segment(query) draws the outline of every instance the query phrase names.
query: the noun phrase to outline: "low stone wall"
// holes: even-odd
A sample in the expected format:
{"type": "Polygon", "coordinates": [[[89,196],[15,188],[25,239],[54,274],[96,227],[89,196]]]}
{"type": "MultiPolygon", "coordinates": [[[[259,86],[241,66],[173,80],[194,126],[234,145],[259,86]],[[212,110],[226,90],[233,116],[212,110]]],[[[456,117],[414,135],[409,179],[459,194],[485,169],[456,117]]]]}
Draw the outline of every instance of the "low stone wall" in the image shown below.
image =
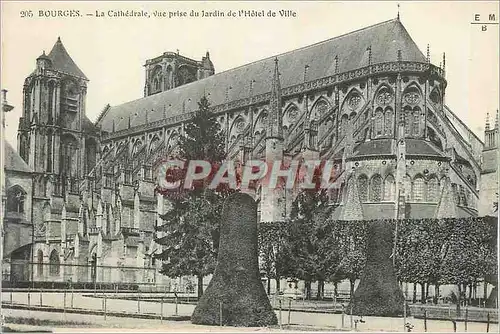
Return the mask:
{"type": "Polygon", "coordinates": [[[457,315],[456,305],[429,306],[425,305],[409,305],[411,314],[414,318],[423,319],[425,316],[427,319],[444,320],[452,320],[465,321],[465,319],[472,322],[488,322],[488,316],[490,323],[498,323],[498,309],[471,307],[469,308],[461,307],[460,315],[457,315]]]}

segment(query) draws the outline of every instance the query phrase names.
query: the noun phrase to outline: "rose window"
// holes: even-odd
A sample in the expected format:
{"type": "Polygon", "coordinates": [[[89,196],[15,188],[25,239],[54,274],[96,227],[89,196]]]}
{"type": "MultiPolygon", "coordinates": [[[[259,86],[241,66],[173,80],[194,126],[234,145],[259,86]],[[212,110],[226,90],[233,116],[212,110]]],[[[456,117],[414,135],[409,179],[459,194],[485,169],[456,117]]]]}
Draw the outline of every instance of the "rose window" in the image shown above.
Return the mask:
{"type": "Polygon", "coordinates": [[[408,103],[413,105],[418,103],[420,100],[420,96],[418,93],[414,92],[409,92],[404,95],[404,100],[408,103]]]}
{"type": "Polygon", "coordinates": [[[352,96],[351,97],[348,101],[348,105],[350,109],[354,110],[358,108],[361,101],[361,96],[360,96],[356,94],[352,96]]]}
{"type": "Polygon", "coordinates": [[[385,90],[380,92],[377,98],[378,103],[382,105],[386,105],[390,103],[392,100],[392,94],[389,92],[385,90]]]}

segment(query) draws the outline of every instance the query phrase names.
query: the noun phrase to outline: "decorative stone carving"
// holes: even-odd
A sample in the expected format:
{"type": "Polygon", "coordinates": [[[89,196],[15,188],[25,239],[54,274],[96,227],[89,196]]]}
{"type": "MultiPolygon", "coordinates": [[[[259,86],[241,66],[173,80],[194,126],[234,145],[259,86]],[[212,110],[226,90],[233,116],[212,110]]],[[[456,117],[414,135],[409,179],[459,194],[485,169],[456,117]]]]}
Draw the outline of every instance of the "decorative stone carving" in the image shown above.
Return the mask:
{"type": "Polygon", "coordinates": [[[405,94],[404,93],[403,99],[404,97],[404,101],[405,101],[409,104],[413,105],[417,104],[420,100],[420,94],[419,94],[416,92],[409,92],[405,94]]]}
{"type": "Polygon", "coordinates": [[[236,132],[241,133],[242,133],[245,128],[245,122],[242,118],[238,118],[240,119],[237,119],[234,126],[235,126],[235,128],[236,132]]]}
{"type": "Polygon", "coordinates": [[[297,108],[291,108],[288,112],[288,117],[290,121],[294,121],[297,117],[298,116],[298,112],[297,108]]]}
{"type": "Polygon", "coordinates": [[[386,105],[390,103],[392,101],[393,97],[393,96],[388,90],[384,89],[380,91],[377,97],[377,102],[381,105],[386,105]]]}
{"type": "Polygon", "coordinates": [[[358,94],[354,94],[349,98],[348,103],[348,107],[352,110],[356,110],[359,106],[361,102],[361,96],[358,94]]]}

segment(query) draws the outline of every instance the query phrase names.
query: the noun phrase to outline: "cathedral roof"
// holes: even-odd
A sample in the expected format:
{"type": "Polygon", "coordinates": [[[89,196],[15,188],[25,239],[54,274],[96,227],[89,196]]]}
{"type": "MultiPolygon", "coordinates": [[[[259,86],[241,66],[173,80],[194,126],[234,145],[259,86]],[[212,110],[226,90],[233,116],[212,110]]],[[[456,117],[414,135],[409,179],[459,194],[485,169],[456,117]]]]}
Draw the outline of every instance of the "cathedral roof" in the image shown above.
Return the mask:
{"type": "Polygon", "coordinates": [[[409,155],[418,155],[433,156],[437,156],[441,157],[444,156],[440,151],[436,149],[428,142],[424,140],[418,139],[407,139],[405,140],[406,144],[406,154],[409,155]]]}
{"type": "Polygon", "coordinates": [[[354,149],[353,156],[381,155],[392,155],[392,139],[377,139],[379,140],[374,140],[361,143],[354,149]]]}
{"type": "Polygon", "coordinates": [[[66,50],[59,37],[57,41],[48,55],[48,57],[52,62],[52,68],[59,71],[76,76],[80,77],[86,80],[88,80],[84,73],[79,69],[66,50]]]}
{"type": "Polygon", "coordinates": [[[371,60],[372,64],[396,61],[399,49],[403,61],[426,62],[426,59],[399,20],[393,19],[311,45],[275,56],[264,59],[213,75],[203,79],[163,92],[109,108],[99,121],[102,126],[102,130],[112,132],[114,119],[115,123],[115,131],[127,129],[129,125],[128,120],[130,116],[130,127],[146,124],[146,111],[148,111],[148,123],[189,112],[197,109],[197,102],[205,93],[213,106],[236,100],[270,92],[271,88],[274,65],[274,58],[278,57],[280,72],[281,86],[284,88],[302,83],[304,79],[304,67],[308,66],[308,80],[310,81],[333,75],[337,72],[343,72],[363,67],[368,65],[368,51],[371,47],[371,60]],[[255,81],[249,90],[251,80],[255,81]],[[334,61],[337,55],[339,64],[334,61]]]}
{"type": "Polygon", "coordinates": [[[21,157],[13,148],[7,141],[4,141],[5,146],[5,163],[4,167],[6,171],[7,170],[25,172],[31,173],[33,171],[32,170],[21,157]]]}
{"type": "MultiPolygon", "coordinates": [[[[353,157],[370,156],[378,156],[395,155],[392,151],[392,139],[377,139],[361,143],[354,148],[353,157]]],[[[432,146],[429,142],[421,139],[414,139],[409,138],[405,139],[406,149],[406,155],[444,157],[444,154],[440,151],[432,146]]]]}

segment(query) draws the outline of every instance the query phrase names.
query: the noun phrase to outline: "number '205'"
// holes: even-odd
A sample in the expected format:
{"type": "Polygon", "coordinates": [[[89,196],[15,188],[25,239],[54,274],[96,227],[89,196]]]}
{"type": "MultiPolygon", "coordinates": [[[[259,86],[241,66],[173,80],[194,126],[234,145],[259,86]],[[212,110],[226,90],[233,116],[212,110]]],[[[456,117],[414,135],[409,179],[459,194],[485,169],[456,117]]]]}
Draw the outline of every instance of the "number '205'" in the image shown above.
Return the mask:
{"type": "Polygon", "coordinates": [[[32,10],[22,10],[24,11],[20,11],[20,17],[22,18],[29,17],[33,17],[33,13],[32,10]]]}

